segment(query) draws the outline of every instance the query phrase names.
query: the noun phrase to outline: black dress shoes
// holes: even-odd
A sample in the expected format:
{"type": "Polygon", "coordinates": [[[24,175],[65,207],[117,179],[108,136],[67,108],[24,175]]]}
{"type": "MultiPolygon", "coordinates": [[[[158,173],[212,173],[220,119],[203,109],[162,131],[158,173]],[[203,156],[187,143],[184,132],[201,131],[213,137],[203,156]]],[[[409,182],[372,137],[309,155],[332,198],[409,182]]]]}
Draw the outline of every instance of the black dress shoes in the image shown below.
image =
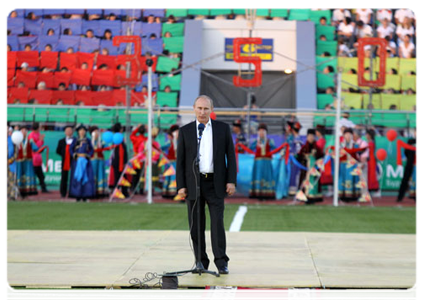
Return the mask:
{"type": "Polygon", "coordinates": [[[229,274],[229,271],[227,266],[225,266],[219,269],[219,274],[229,274]]]}

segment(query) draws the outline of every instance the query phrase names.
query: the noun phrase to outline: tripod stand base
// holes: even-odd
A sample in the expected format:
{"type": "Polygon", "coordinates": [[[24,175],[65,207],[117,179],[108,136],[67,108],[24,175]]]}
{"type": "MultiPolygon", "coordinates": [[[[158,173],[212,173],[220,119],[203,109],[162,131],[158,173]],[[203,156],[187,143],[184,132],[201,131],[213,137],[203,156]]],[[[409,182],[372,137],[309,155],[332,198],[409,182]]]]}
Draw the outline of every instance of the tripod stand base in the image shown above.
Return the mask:
{"type": "Polygon", "coordinates": [[[181,274],[189,273],[198,274],[201,276],[202,273],[213,275],[217,277],[220,277],[220,274],[216,272],[205,269],[202,263],[201,262],[197,262],[195,268],[190,270],[177,271],[175,272],[166,273],[163,275],[172,276],[177,276],[181,274]]]}

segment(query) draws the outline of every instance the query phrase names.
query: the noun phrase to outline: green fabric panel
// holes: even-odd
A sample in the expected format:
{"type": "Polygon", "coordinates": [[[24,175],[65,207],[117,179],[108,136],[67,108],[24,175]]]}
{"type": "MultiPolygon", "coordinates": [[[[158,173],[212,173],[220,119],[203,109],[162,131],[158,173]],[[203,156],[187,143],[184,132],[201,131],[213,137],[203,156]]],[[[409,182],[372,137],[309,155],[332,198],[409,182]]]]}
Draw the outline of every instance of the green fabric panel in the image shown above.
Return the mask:
{"type": "MultiPolygon", "coordinates": [[[[342,74],[341,89],[346,90],[347,90],[351,87],[352,88],[356,88],[350,85],[351,84],[357,86],[358,86],[358,78],[356,74],[342,74]],[[350,84],[347,84],[348,83],[350,84]]],[[[339,65],[339,60],[338,63],[339,65]]]]}
{"type": "Polygon", "coordinates": [[[325,67],[330,65],[331,66],[335,69],[335,73],[337,69],[337,64],[338,62],[336,58],[337,57],[324,57],[316,56],[316,66],[317,70],[322,71],[326,68],[325,67]]]}
{"type": "Polygon", "coordinates": [[[271,9],[270,12],[270,16],[272,17],[276,17],[287,18],[288,16],[288,9],[271,9]]]}
{"type": "MultiPolygon", "coordinates": [[[[388,127],[397,127],[404,128],[408,126],[408,122],[406,114],[383,114],[383,124],[380,124],[381,125],[388,127]]],[[[380,125],[378,124],[376,124],[376,125],[380,125]]]]}
{"type": "Polygon", "coordinates": [[[35,111],[35,121],[39,122],[43,122],[47,121],[48,117],[48,113],[49,109],[47,108],[36,108],[35,111]]]}
{"type": "Polygon", "coordinates": [[[136,124],[144,124],[148,123],[148,109],[132,109],[131,112],[131,122],[133,122],[136,124]]]}
{"type": "Polygon", "coordinates": [[[411,88],[414,91],[416,91],[416,76],[414,75],[404,75],[402,76],[401,77],[401,90],[405,91],[411,88]]]}
{"type": "Polygon", "coordinates": [[[188,14],[191,15],[203,15],[207,16],[210,15],[210,10],[208,9],[188,9],[188,14]]]}
{"type": "Polygon", "coordinates": [[[169,76],[160,78],[160,90],[164,90],[166,86],[168,86],[169,85],[172,91],[180,91],[181,85],[181,75],[173,75],[175,76],[167,77],[169,76]]]}
{"type": "Polygon", "coordinates": [[[178,58],[171,58],[164,56],[159,56],[158,59],[156,70],[156,71],[163,72],[171,72],[173,68],[174,69],[178,69],[180,59],[178,58]]]}
{"type": "MultiPolygon", "coordinates": [[[[372,102],[374,109],[381,109],[381,98],[380,94],[372,94],[372,102]]],[[[370,98],[369,94],[362,94],[363,98],[363,109],[367,109],[368,104],[370,103],[369,98],[370,98]]]]}
{"type": "Polygon", "coordinates": [[[332,19],[331,12],[330,10],[316,10],[318,11],[311,10],[310,13],[310,21],[313,21],[316,25],[319,24],[320,24],[320,18],[322,17],[326,17],[327,24],[330,24],[332,19]]]}
{"type": "Polygon", "coordinates": [[[182,53],[183,51],[184,39],[185,38],[181,36],[179,37],[175,37],[163,38],[164,48],[165,50],[169,50],[169,52],[174,53],[182,53]]]}
{"type": "Polygon", "coordinates": [[[402,110],[407,110],[412,111],[414,106],[416,105],[416,96],[415,94],[413,95],[401,95],[401,99],[400,108],[402,110]]]}
{"type": "Polygon", "coordinates": [[[416,73],[416,60],[415,58],[411,59],[406,59],[403,58],[399,59],[399,74],[403,75],[404,73],[405,75],[408,74],[412,71],[412,72],[416,73]]]}
{"type": "MultiPolygon", "coordinates": [[[[24,117],[25,111],[25,109],[24,108],[16,107],[7,107],[7,121],[22,121],[24,117]]],[[[17,106],[19,105],[14,105],[17,106]]]]}
{"type": "Polygon", "coordinates": [[[335,87],[334,79],[333,74],[325,74],[317,73],[317,87],[320,88],[324,89],[328,87],[335,87]]]}
{"type": "Polygon", "coordinates": [[[163,128],[169,128],[171,125],[176,124],[177,120],[177,115],[175,114],[165,114],[161,113],[160,116],[160,127],[163,128]]]}
{"type": "Polygon", "coordinates": [[[264,17],[268,17],[269,15],[269,9],[257,9],[256,12],[256,16],[264,17]]]}
{"type": "Polygon", "coordinates": [[[388,110],[390,106],[394,104],[396,105],[398,110],[400,109],[400,107],[401,95],[395,94],[381,94],[381,108],[387,110],[388,110]]]}
{"type": "Polygon", "coordinates": [[[358,68],[358,59],[355,57],[338,57],[338,66],[343,69],[342,70],[343,73],[348,73],[350,69],[355,69],[357,72],[358,68]]]}
{"type": "Polygon", "coordinates": [[[213,16],[224,15],[228,15],[232,13],[232,10],[230,9],[210,9],[210,15],[213,16]]]}
{"type": "Polygon", "coordinates": [[[314,126],[319,125],[329,126],[333,126],[335,123],[335,116],[314,116],[314,126]]]}
{"type": "Polygon", "coordinates": [[[355,109],[361,109],[362,105],[362,96],[361,94],[353,93],[342,93],[341,98],[343,98],[344,104],[345,106],[349,108],[351,107],[355,109]]]}
{"type": "Polygon", "coordinates": [[[233,9],[233,13],[236,15],[245,15],[246,13],[246,9],[233,9]]]}
{"type": "MultiPolygon", "coordinates": [[[[51,122],[65,122],[63,123],[69,122],[73,122],[74,120],[74,114],[70,114],[71,110],[63,108],[50,108],[49,110],[49,114],[48,121],[51,122]]],[[[74,112],[74,110],[71,111],[74,112]]]]}
{"type": "Polygon", "coordinates": [[[304,21],[309,20],[310,16],[310,9],[290,9],[288,19],[291,20],[304,21]]]}
{"type": "Polygon", "coordinates": [[[400,75],[394,75],[386,74],[385,84],[383,87],[383,89],[389,89],[391,88],[398,91],[401,89],[401,79],[400,75]]]}
{"type": "Polygon", "coordinates": [[[408,115],[410,122],[410,127],[415,128],[416,128],[416,114],[408,114],[408,115]]]}
{"type": "Polygon", "coordinates": [[[388,73],[391,69],[395,69],[398,73],[399,67],[399,58],[397,57],[391,57],[386,59],[386,73],[388,73]]]}
{"type": "Polygon", "coordinates": [[[184,34],[184,23],[175,23],[169,24],[165,23],[163,24],[162,25],[162,36],[164,37],[166,32],[170,32],[173,38],[174,37],[183,36],[184,34]]]}
{"type": "Polygon", "coordinates": [[[320,41],[318,40],[317,42],[316,55],[320,55],[324,53],[324,52],[328,52],[330,55],[331,56],[337,56],[337,41],[320,41]]]}
{"type": "Polygon", "coordinates": [[[157,105],[162,106],[166,105],[170,107],[177,107],[177,93],[175,92],[166,93],[164,92],[157,92],[157,105]]]}
{"type": "Polygon", "coordinates": [[[77,115],[76,113],[77,119],[76,123],[90,124],[92,122],[91,113],[91,109],[77,109],[77,115]]]}
{"type": "Polygon", "coordinates": [[[170,17],[168,16],[173,15],[175,17],[187,17],[188,13],[188,10],[186,9],[166,9],[166,17],[170,17]]]}
{"type": "Polygon", "coordinates": [[[315,36],[316,40],[319,40],[319,37],[322,35],[326,36],[326,38],[329,42],[330,41],[335,39],[335,34],[336,28],[335,26],[321,25],[316,25],[315,28],[315,36]]]}
{"type": "Polygon", "coordinates": [[[324,109],[327,104],[332,104],[334,100],[333,95],[329,94],[317,94],[317,108],[320,109],[324,109]]]}
{"type": "Polygon", "coordinates": [[[110,126],[115,123],[116,114],[116,110],[114,109],[109,109],[111,110],[102,111],[96,110],[92,110],[91,115],[93,124],[94,123],[100,125],[100,124],[110,126]]]}

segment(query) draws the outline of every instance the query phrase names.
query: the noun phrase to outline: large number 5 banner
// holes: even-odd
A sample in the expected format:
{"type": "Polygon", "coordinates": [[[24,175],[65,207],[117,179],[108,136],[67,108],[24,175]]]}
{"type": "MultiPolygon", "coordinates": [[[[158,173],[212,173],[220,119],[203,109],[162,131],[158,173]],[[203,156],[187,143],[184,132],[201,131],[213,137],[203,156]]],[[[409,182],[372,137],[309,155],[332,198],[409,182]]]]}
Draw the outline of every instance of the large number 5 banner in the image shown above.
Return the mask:
{"type": "Polygon", "coordinates": [[[132,43],[134,46],[134,54],[127,54],[124,63],[130,62],[131,66],[131,74],[133,75],[128,78],[124,77],[120,75],[116,75],[114,79],[115,86],[123,86],[125,85],[134,86],[141,82],[141,71],[142,71],[140,62],[141,52],[141,38],[138,36],[115,36],[113,39],[113,45],[118,46],[123,43],[132,43]]]}
{"type": "MultiPolygon", "coordinates": [[[[261,58],[257,56],[241,56],[241,45],[246,44],[262,44],[262,38],[235,38],[233,42],[234,61],[238,63],[249,63],[254,64],[255,68],[254,73],[254,77],[250,79],[244,79],[239,76],[233,76],[233,84],[238,87],[259,87],[262,83],[262,75],[261,62],[261,58]]],[[[251,53],[251,47],[250,45],[250,55],[251,53]]]]}

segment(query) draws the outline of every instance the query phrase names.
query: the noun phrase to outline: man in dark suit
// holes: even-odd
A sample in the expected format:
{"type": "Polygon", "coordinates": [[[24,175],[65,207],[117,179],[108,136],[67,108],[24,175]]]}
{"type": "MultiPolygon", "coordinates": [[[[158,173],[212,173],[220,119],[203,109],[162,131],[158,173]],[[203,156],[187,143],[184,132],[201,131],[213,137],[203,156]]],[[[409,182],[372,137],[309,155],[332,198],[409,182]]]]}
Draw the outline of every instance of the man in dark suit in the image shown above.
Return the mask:
{"type": "Polygon", "coordinates": [[[210,211],[212,248],[214,256],[214,262],[220,274],[228,274],[228,264],[229,258],[226,254],[226,241],[224,225],[224,197],[234,195],[237,172],[235,153],[230,128],[226,123],[210,120],[210,114],[213,110],[213,101],[207,96],[201,95],[194,101],[194,110],[197,120],[180,128],[178,141],[176,175],[178,195],[187,200],[190,230],[196,256],[198,252],[198,239],[200,239],[201,247],[201,261],[205,269],[208,269],[209,261],[206,251],[205,238],[205,203],[207,203],[210,211]],[[196,195],[196,175],[193,169],[200,134],[198,128],[200,123],[205,125],[202,135],[199,152],[200,192],[200,237],[198,237],[196,195]]]}
{"type": "Polygon", "coordinates": [[[70,146],[72,143],[74,138],[73,135],[73,128],[70,126],[65,126],[65,138],[59,140],[57,148],[56,153],[62,157],[62,167],[61,178],[60,189],[61,197],[65,198],[67,196],[68,182],[68,177],[69,171],[71,167],[72,161],[72,157],[70,154],[70,146]]]}

